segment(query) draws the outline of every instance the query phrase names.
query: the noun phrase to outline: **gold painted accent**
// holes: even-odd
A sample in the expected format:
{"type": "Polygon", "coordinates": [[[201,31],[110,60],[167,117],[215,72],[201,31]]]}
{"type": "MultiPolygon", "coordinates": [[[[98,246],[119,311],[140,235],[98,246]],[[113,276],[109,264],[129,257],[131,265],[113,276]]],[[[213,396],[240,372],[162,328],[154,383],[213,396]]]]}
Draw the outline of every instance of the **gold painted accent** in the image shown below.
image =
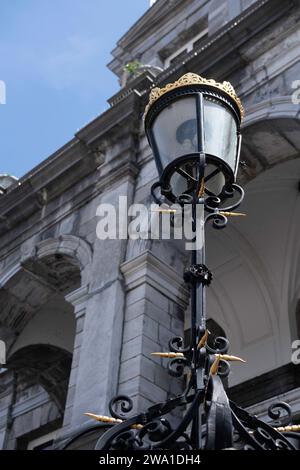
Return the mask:
{"type": "Polygon", "coordinates": [[[97,421],[101,422],[114,424],[118,424],[124,422],[120,419],[118,419],[111,417],[101,415],[97,415],[92,413],[85,413],[83,414],[97,421]]]}
{"type": "Polygon", "coordinates": [[[216,357],[210,369],[210,374],[212,375],[216,375],[218,371],[219,364],[221,359],[228,361],[238,361],[244,363],[246,363],[246,361],[239,357],[235,356],[228,355],[224,354],[216,354],[215,357],[216,357]]]}
{"type": "Polygon", "coordinates": [[[212,375],[216,375],[218,371],[219,363],[221,359],[220,355],[216,355],[216,357],[210,369],[210,374],[212,375]]]}
{"type": "Polygon", "coordinates": [[[199,189],[198,197],[201,198],[205,195],[205,183],[204,178],[202,178],[201,185],[199,189]]]}
{"type": "Polygon", "coordinates": [[[159,209],[153,209],[152,212],[167,213],[175,213],[178,211],[175,209],[163,209],[157,208],[159,209]]]}
{"type": "Polygon", "coordinates": [[[150,354],[152,355],[164,358],[180,358],[184,357],[184,355],[183,353],[167,352],[168,353],[160,352],[154,352],[150,354]]]}
{"type": "Polygon", "coordinates": [[[208,331],[207,329],[204,334],[200,340],[197,346],[197,349],[200,349],[206,345],[208,337],[210,333],[209,329],[208,331]]]}
{"type": "Polygon", "coordinates": [[[300,425],[290,425],[288,426],[275,428],[277,431],[282,432],[300,432],[300,425]]]}
{"type": "Polygon", "coordinates": [[[224,92],[232,98],[236,103],[239,109],[242,120],[244,117],[244,109],[242,105],[241,101],[238,97],[233,86],[229,82],[225,81],[222,83],[217,82],[213,79],[206,79],[194,73],[187,73],[181,77],[173,83],[169,83],[162,88],[156,87],[152,89],[149,98],[149,102],[145,109],[144,118],[145,118],[150,108],[156,101],[158,99],[166,93],[170,91],[178,88],[187,86],[192,85],[206,85],[212,88],[218,89],[224,92]]]}
{"type": "Polygon", "coordinates": [[[222,354],[224,355],[219,355],[221,359],[228,361],[236,361],[244,363],[245,363],[247,362],[243,359],[239,357],[235,356],[228,355],[222,354]]]}
{"type": "MultiPolygon", "coordinates": [[[[115,424],[119,424],[124,422],[123,420],[101,415],[97,415],[92,413],[85,413],[83,414],[97,421],[107,423],[115,424]]],[[[142,429],[143,427],[143,425],[137,424],[130,426],[134,429],[142,429]]]]}
{"type": "Polygon", "coordinates": [[[244,213],[229,212],[219,211],[219,214],[222,215],[229,217],[234,216],[232,217],[242,216],[246,217],[246,214],[244,213]]]}

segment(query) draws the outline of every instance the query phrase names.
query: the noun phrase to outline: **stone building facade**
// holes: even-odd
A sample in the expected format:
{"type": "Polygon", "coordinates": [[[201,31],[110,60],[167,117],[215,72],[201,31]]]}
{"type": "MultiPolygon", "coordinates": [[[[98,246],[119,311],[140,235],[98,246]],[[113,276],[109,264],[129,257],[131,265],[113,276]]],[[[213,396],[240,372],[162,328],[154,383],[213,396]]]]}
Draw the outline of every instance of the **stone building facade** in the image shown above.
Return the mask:
{"type": "MultiPolygon", "coordinates": [[[[189,294],[181,276],[189,261],[182,243],[164,240],[99,240],[96,235],[97,209],[102,202],[118,206],[119,196],[127,196],[129,203],[151,203],[150,186],[157,178],[156,167],[143,130],[142,114],[151,86],[169,83],[189,71],[217,80],[232,82],[243,102],[246,112],[243,128],[242,162],[238,178],[247,193],[242,208],[248,217],[231,220],[225,232],[207,231],[207,263],[214,274],[214,281],[208,291],[208,317],[214,326],[224,331],[231,344],[231,352],[246,359],[247,365],[233,366],[229,381],[229,396],[262,417],[276,396],[291,404],[297,420],[300,415],[300,366],[292,362],[292,342],[300,337],[300,186],[300,113],[298,92],[300,76],[300,1],[291,0],[157,0],[118,42],[109,67],[120,79],[121,90],[109,100],[110,108],[75,134],[73,139],[19,180],[1,187],[0,200],[0,339],[6,342],[7,362],[0,372],[0,446],[5,449],[60,447],[73,435],[91,424],[84,412],[108,414],[108,401],[117,393],[131,395],[136,411],[180,392],[182,385],[178,379],[168,376],[165,362],[150,355],[152,351],[166,350],[170,337],[185,334],[185,313],[189,307],[189,294]],[[124,75],[124,64],[139,60],[137,73],[124,75]]],[[[89,448],[93,436],[77,443],[78,448],[89,448]]]]}

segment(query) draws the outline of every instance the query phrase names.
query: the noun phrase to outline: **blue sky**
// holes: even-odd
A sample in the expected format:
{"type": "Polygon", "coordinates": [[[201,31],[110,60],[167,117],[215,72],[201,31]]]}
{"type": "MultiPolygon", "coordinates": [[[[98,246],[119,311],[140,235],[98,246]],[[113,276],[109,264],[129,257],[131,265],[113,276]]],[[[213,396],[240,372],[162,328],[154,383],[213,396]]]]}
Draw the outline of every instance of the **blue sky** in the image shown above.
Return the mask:
{"type": "Polygon", "coordinates": [[[0,104],[0,173],[8,173],[20,177],[72,138],[75,132],[107,108],[107,99],[120,89],[116,78],[105,66],[111,59],[110,53],[117,41],[129,28],[149,7],[150,0],[1,0],[0,11],[0,80],[6,83],[6,105],[0,104]]]}

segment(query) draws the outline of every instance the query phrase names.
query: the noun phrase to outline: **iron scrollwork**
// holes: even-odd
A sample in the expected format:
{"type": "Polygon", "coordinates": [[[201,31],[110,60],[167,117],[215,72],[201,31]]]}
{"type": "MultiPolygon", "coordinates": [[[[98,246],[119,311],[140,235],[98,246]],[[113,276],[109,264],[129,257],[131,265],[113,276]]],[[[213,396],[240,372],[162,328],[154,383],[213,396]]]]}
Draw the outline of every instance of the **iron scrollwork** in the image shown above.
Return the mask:
{"type": "MultiPolygon", "coordinates": [[[[229,341],[222,337],[217,337],[208,343],[208,332],[205,328],[205,321],[201,323],[194,322],[191,345],[186,346],[182,337],[174,337],[169,342],[169,353],[154,353],[170,359],[167,369],[172,377],[185,377],[186,386],[182,393],[165,401],[152,406],[143,412],[130,416],[134,408],[132,400],[123,394],[112,399],[109,405],[111,418],[105,417],[106,421],[111,419],[112,427],[97,439],[96,450],[183,450],[202,449],[293,450],[300,446],[300,436],[293,432],[293,426],[285,428],[291,419],[291,411],[289,405],[282,403],[272,405],[269,409],[269,417],[274,423],[266,423],[229,400],[224,385],[224,380],[230,373],[229,361],[242,360],[238,357],[228,355],[229,341]],[[177,419],[172,418],[172,413],[177,410],[177,419]]],[[[205,222],[212,221],[215,228],[220,229],[225,227],[232,210],[237,208],[244,198],[244,190],[239,186],[233,183],[230,188],[224,188],[225,193],[219,197],[209,196],[201,200],[207,213],[205,222]],[[221,201],[230,197],[234,199],[231,205],[220,208],[221,201]]],[[[185,281],[190,284],[192,289],[203,288],[209,285],[212,279],[212,274],[204,264],[193,264],[184,274],[185,281]]],[[[152,187],[152,193],[158,203],[162,202],[156,191],[160,188],[160,183],[152,187]]],[[[200,203],[186,194],[179,203],[200,203]]]]}
{"type": "Polygon", "coordinates": [[[193,284],[199,282],[203,284],[204,285],[208,286],[211,284],[212,278],[212,274],[210,270],[203,264],[195,264],[186,269],[184,273],[184,281],[189,284],[193,284]]]}
{"type": "MultiPolygon", "coordinates": [[[[252,415],[232,402],[228,398],[221,379],[223,374],[221,362],[217,374],[205,374],[205,385],[204,389],[193,392],[189,382],[184,393],[163,403],[156,404],[145,411],[114,425],[99,438],[95,447],[96,450],[120,450],[124,451],[141,450],[191,450],[195,448],[191,425],[195,415],[201,408],[206,422],[201,426],[202,448],[207,450],[224,449],[263,450],[297,450],[293,440],[300,443],[300,438],[299,434],[289,432],[283,433],[274,427],[252,415]],[[183,411],[183,416],[175,426],[167,417],[171,412],[180,407],[183,411]]],[[[270,413],[270,418],[278,420],[284,410],[290,419],[289,406],[284,403],[273,404],[270,413]]],[[[132,403],[129,397],[123,396],[111,400],[111,412],[114,406],[120,406],[120,399],[123,404],[123,411],[129,409],[128,404],[132,403]]],[[[115,416],[124,416],[118,412],[112,411],[115,416]]],[[[210,366],[213,358],[207,361],[210,366]]],[[[226,363],[228,369],[230,364],[226,363]]],[[[99,432],[103,430],[99,427],[99,432]]]]}

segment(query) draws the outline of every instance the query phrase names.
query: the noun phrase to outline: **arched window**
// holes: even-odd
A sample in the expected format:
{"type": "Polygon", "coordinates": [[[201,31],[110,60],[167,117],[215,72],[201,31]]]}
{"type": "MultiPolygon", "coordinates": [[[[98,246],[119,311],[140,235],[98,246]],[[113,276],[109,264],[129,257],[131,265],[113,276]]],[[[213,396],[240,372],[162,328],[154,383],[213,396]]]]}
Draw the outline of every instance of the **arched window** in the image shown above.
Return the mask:
{"type": "Polygon", "coordinates": [[[22,266],[6,283],[0,290],[0,305],[1,309],[0,322],[1,332],[5,336],[7,347],[6,376],[10,376],[12,385],[6,400],[2,400],[0,406],[6,407],[6,402],[10,403],[7,409],[6,437],[3,445],[5,449],[24,449],[31,445],[35,448],[49,448],[56,435],[55,432],[62,427],[69,388],[69,381],[76,328],[74,308],[65,298],[67,294],[79,288],[81,284],[81,273],[79,263],[74,257],[60,253],[55,253],[40,258],[30,258],[22,266]]]}

